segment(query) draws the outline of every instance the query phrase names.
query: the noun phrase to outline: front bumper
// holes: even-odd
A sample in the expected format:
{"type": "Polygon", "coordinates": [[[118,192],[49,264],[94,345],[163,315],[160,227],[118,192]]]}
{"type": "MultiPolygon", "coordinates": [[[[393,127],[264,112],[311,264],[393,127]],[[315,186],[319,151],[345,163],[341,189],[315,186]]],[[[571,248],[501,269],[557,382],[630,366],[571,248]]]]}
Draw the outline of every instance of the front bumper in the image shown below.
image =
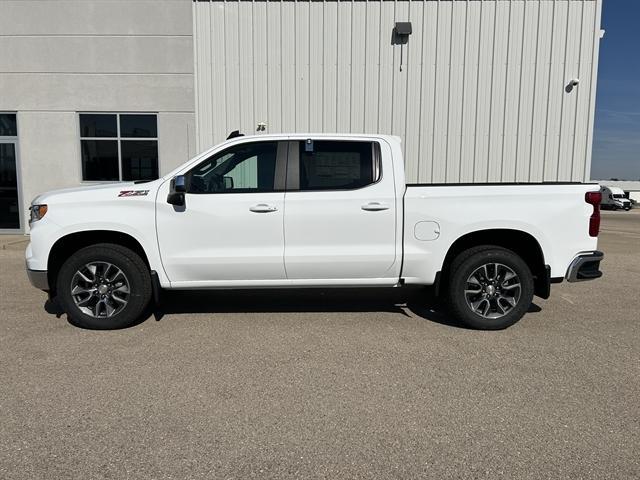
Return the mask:
{"type": "Polygon", "coordinates": [[[44,271],[27,269],[27,275],[31,284],[38,289],[48,291],[49,289],[48,277],[48,273],[45,269],[44,271]]]}
{"type": "Polygon", "coordinates": [[[599,265],[604,256],[603,252],[597,251],[582,253],[575,257],[568,268],[565,279],[566,278],[568,282],[576,282],[596,279],[601,277],[602,273],[599,269],[599,265]]]}

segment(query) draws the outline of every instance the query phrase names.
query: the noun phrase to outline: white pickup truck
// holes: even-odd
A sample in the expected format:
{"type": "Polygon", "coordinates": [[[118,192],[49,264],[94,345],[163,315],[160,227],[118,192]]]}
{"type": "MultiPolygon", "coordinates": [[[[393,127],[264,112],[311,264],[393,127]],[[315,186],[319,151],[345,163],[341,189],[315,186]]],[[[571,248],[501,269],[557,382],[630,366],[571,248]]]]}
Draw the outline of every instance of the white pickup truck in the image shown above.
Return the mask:
{"type": "Polygon", "coordinates": [[[198,156],[161,178],[146,182],[102,184],[56,191],[37,196],[31,207],[31,240],[26,251],[27,272],[33,285],[50,293],[76,325],[98,329],[122,328],[137,322],[163,289],[212,289],[280,287],[401,287],[405,285],[434,285],[436,293],[445,297],[451,314],[472,328],[501,329],[516,323],[529,308],[534,294],[547,299],[551,282],[588,280],[600,277],[599,264],[604,255],[597,250],[600,194],[598,184],[406,184],[400,138],[380,135],[283,134],[233,137],[198,156]]]}

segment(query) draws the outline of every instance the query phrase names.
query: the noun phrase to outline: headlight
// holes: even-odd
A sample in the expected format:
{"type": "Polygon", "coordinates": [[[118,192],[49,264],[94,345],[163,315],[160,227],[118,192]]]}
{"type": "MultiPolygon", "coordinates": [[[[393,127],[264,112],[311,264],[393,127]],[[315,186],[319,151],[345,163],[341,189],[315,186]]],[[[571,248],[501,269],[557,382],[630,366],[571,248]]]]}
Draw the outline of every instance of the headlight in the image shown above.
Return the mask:
{"type": "Polygon", "coordinates": [[[39,220],[43,218],[46,214],[48,210],[48,206],[45,204],[38,205],[32,205],[30,208],[30,224],[39,220]]]}

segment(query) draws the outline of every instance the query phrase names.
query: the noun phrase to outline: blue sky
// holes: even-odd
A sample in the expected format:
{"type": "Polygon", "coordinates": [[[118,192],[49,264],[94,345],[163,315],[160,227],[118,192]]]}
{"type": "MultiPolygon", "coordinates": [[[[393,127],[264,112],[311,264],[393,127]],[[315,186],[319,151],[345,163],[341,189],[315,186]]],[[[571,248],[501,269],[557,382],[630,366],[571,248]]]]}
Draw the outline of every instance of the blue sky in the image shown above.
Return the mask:
{"type": "Polygon", "coordinates": [[[603,0],[603,8],[602,28],[607,31],[601,42],[597,94],[595,130],[591,178],[599,180],[613,178],[640,180],[640,0],[603,0]]]}

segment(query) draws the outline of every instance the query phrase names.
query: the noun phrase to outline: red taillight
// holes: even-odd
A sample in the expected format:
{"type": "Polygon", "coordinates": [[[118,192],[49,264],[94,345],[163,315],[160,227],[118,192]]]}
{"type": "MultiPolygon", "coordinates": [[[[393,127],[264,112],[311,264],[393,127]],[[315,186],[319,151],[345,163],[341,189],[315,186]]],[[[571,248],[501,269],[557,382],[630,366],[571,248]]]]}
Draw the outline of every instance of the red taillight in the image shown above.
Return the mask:
{"type": "Polygon", "coordinates": [[[593,212],[590,218],[589,227],[589,235],[592,237],[597,237],[599,233],[600,223],[600,205],[602,196],[600,192],[587,192],[585,195],[585,201],[589,204],[593,206],[593,212]]]}

